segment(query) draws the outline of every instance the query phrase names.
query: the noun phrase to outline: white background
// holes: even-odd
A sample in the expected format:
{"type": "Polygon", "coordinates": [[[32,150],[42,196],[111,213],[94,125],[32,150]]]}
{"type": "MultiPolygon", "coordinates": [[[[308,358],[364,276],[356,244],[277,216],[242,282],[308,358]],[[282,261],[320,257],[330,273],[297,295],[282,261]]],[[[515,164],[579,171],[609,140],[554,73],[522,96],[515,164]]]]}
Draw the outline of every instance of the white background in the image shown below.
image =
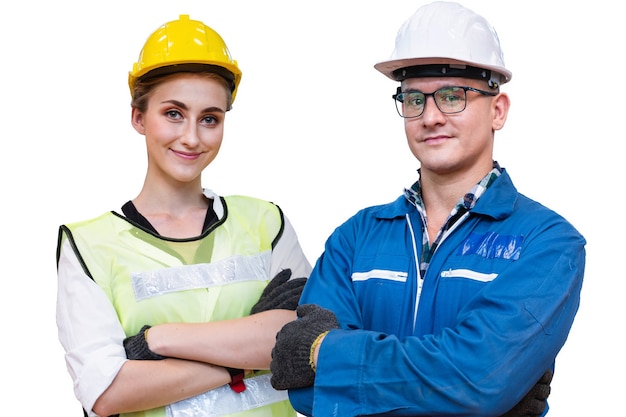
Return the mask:
{"type": "MultiPolygon", "coordinates": [[[[249,194],[279,203],[294,224],[306,253],[314,263],[331,231],[360,207],[391,201],[415,180],[417,164],[406,146],[401,119],[396,115],[391,97],[397,85],[374,70],[373,64],[390,56],[398,26],[424,2],[391,0],[241,1],[37,1],[3,2],[0,8],[1,140],[2,215],[4,232],[1,316],[3,333],[1,346],[3,386],[1,415],[81,416],[56,334],[55,313],[56,280],[55,255],[58,224],[86,219],[116,208],[139,193],[146,165],[143,141],[131,128],[127,74],[147,37],[157,27],[183,13],[209,24],[223,36],[244,73],[234,109],[228,116],[224,145],[216,161],[205,172],[204,185],[222,194],[249,194]]],[[[588,239],[588,263],[580,310],[569,338],[558,359],[551,398],[551,417],[580,415],[613,416],[623,411],[624,370],[624,287],[620,252],[623,222],[622,122],[624,115],[623,52],[625,36],[616,1],[600,0],[591,2],[468,0],[464,4],[487,17],[498,31],[513,78],[503,89],[511,95],[512,106],[506,127],[496,135],[496,159],[507,168],[520,191],[565,215],[588,239]]]]}

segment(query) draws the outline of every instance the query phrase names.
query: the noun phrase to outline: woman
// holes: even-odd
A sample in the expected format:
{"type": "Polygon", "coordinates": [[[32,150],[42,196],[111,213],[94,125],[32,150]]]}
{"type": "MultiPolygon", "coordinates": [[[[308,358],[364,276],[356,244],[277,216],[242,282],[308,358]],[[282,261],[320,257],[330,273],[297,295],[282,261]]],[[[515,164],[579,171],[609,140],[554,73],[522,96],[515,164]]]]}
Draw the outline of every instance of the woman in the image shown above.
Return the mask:
{"type": "MultiPolygon", "coordinates": [[[[270,388],[268,370],[276,332],[286,323],[294,319],[296,314],[270,298],[294,280],[285,282],[291,275],[305,277],[312,270],[299,244],[296,233],[277,205],[251,197],[239,196],[221,197],[201,185],[201,173],[216,157],[222,141],[225,118],[236,95],[242,74],[220,35],[202,23],[182,14],[178,20],[166,23],[149,37],[128,77],[132,100],[131,122],[135,130],[145,138],[149,163],[143,187],[136,197],[122,206],[121,212],[110,211],[97,218],[60,227],[57,252],[58,282],[57,322],[69,372],[73,378],[75,394],[88,416],[201,416],[220,415],[253,416],[296,416],[285,395],[270,388]],[[195,338],[210,341],[211,352],[202,358],[211,361],[175,359],[155,360],[128,360],[126,351],[138,346],[147,348],[147,330],[155,324],[182,323],[206,323],[195,338]],[[234,384],[244,373],[238,369],[266,371],[246,371],[246,385],[234,384]],[[263,292],[271,276],[273,290],[263,292]]],[[[153,354],[151,359],[164,359],[162,355],[153,354]]]]}

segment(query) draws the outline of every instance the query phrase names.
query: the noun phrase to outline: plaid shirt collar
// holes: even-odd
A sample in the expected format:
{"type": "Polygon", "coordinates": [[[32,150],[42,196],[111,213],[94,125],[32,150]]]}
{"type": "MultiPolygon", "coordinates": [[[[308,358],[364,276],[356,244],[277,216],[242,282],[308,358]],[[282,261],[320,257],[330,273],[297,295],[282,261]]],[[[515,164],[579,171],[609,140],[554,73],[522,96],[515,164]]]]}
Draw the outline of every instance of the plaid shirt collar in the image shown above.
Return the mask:
{"type": "MultiPolygon", "coordinates": [[[[501,174],[502,170],[497,161],[493,161],[493,169],[467,193],[459,200],[451,212],[443,226],[432,243],[429,242],[427,230],[427,217],[421,191],[421,183],[419,178],[409,189],[404,190],[405,197],[411,204],[415,206],[420,215],[422,221],[423,249],[422,258],[420,266],[422,278],[425,274],[431,259],[438,245],[443,239],[451,228],[461,219],[464,218],[464,214],[470,211],[474,206],[479,198],[485,191],[501,174]]],[[[418,175],[422,171],[418,168],[418,175]]]]}

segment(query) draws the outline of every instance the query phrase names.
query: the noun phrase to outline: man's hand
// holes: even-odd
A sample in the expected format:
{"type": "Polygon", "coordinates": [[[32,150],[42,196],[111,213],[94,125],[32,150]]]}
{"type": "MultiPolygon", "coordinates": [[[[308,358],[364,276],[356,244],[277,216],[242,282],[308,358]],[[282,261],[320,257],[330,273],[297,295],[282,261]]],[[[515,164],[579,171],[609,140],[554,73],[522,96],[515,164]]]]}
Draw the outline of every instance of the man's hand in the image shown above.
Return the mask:
{"type": "Polygon", "coordinates": [[[547,399],[551,390],[550,384],[553,376],[552,370],[548,370],[531,389],[520,401],[513,409],[501,416],[502,417],[538,417],[542,415],[547,405],[547,399]]]}
{"type": "Polygon", "coordinates": [[[298,305],[300,297],[307,279],[301,278],[290,279],[292,272],[290,269],[284,269],[277,274],[269,283],[264,290],[256,304],[251,308],[251,314],[259,313],[264,311],[278,309],[295,310],[298,305]]]}
{"type": "Polygon", "coordinates": [[[148,325],[144,325],[136,335],[125,338],[123,343],[128,359],[139,360],[159,360],[166,358],[150,350],[146,338],[146,333],[152,327],[148,325]]]}
{"type": "Polygon", "coordinates": [[[272,373],[271,382],[272,386],[278,390],[307,387],[313,385],[315,377],[315,372],[312,366],[312,346],[318,337],[328,331],[339,327],[336,317],[331,311],[312,304],[299,305],[296,310],[298,319],[288,323],[277,333],[275,346],[272,351],[272,360],[270,364],[270,369],[272,373]]]}

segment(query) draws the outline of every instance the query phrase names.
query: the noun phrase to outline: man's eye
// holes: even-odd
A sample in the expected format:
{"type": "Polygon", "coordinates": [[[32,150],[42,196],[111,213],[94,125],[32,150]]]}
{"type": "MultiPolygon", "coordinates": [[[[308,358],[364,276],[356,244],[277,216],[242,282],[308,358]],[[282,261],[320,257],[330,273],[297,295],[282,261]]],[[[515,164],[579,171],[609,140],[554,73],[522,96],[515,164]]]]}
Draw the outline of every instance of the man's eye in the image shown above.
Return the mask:
{"type": "Polygon", "coordinates": [[[414,94],[410,94],[406,96],[405,103],[408,105],[416,107],[422,106],[424,102],[424,98],[422,95],[414,94]]]}
{"type": "Polygon", "coordinates": [[[456,90],[449,90],[441,91],[439,95],[440,98],[442,102],[448,103],[452,103],[456,102],[461,101],[464,99],[464,91],[462,90],[458,90],[454,89],[456,90]]]}

